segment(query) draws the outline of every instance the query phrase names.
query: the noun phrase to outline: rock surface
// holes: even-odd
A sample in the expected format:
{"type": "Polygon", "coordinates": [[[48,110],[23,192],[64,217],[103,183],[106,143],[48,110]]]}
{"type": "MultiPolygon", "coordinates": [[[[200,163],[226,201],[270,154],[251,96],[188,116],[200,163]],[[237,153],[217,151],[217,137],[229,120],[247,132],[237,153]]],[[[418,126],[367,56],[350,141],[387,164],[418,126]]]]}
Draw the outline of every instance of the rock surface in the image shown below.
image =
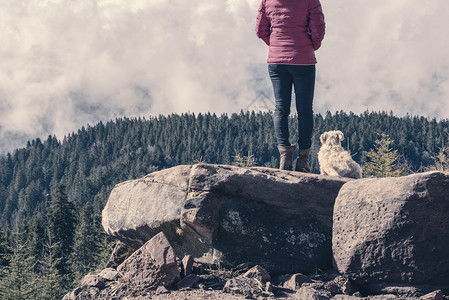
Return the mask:
{"type": "Polygon", "coordinates": [[[160,285],[169,286],[180,276],[175,254],[172,247],[163,233],[161,232],[155,236],[135,252],[120,265],[117,270],[122,276],[121,280],[128,283],[132,284],[135,290],[153,289],[160,285]]]}
{"type": "Polygon", "coordinates": [[[181,264],[181,276],[184,277],[190,275],[192,272],[193,271],[194,259],[191,255],[187,255],[182,259],[181,264]]]}
{"type": "Polygon", "coordinates": [[[136,249],[140,247],[153,236],[159,233],[163,228],[166,235],[170,235],[174,233],[179,226],[180,213],[185,201],[187,194],[189,177],[191,166],[180,166],[152,173],[140,179],[128,181],[116,185],[111,194],[102,214],[102,223],[103,227],[108,234],[117,238],[126,244],[136,249]]]}
{"type": "Polygon", "coordinates": [[[63,300],[98,299],[122,299],[129,296],[135,296],[144,295],[160,286],[171,286],[179,276],[179,272],[176,258],[173,250],[164,234],[161,232],[152,238],[123,262],[117,269],[109,268],[104,269],[97,274],[89,274],[84,277],[73,291],[64,296],[63,300]]]}
{"type": "Polygon", "coordinates": [[[332,296],[331,297],[331,293],[325,290],[318,290],[310,286],[305,285],[300,288],[296,294],[296,298],[298,299],[311,300],[330,300],[332,296]]]}
{"type": "Polygon", "coordinates": [[[311,283],[312,281],[309,277],[304,275],[300,273],[296,273],[288,277],[283,284],[283,287],[294,291],[300,288],[305,283],[311,283]]]}
{"type": "Polygon", "coordinates": [[[348,179],[263,168],[243,168],[219,165],[198,164],[193,166],[180,166],[154,173],[140,179],[119,184],[114,189],[103,212],[103,226],[107,233],[136,249],[156,233],[163,230],[180,258],[189,253],[197,261],[210,264],[237,265],[243,262],[260,265],[275,274],[305,272],[331,267],[332,208],[339,190],[343,184],[352,180],[348,179]]]}
{"type": "MultiPolygon", "coordinates": [[[[65,296],[63,300],[119,300],[124,299],[140,300],[153,299],[176,300],[233,299],[258,299],[262,300],[277,299],[296,299],[307,300],[311,299],[354,300],[441,300],[448,299],[439,290],[420,297],[400,297],[393,295],[370,296],[364,297],[358,291],[351,296],[342,294],[347,281],[344,277],[332,272],[320,275],[314,275],[313,279],[309,278],[295,291],[289,290],[282,287],[282,281],[273,282],[267,281],[271,277],[268,272],[259,266],[251,267],[242,265],[230,270],[220,268],[214,269],[207,269],[203,275],[193,273],[167,287],[160,285],[156,288],[142,289],[131,282],[121,279],[120,273],[112,269],[108,268],[99,272],[87,275],[80,283],[77,288],[65,296]],[[100,282],[105,284],[98,284],[100,282]]],[[[278,276],[278,279],[284,279],[291,278],[291,275],[278,276]]]]}
{"type": "Polygon", "coordinates": [[[249,278],[253,278],[258,280],[259,281],[264,284],[271,281],[271,277],[267,270],[258,265],[255,266],[243,274],[242,276],[249,278]]]}
{"type": "Polygon", "coordinates": [[[441,288],[447,291],[449,286],[449,173],[437,172],[429,172],[399,178],[365,179],[345,184],[337,197],[334,210],[333,251],[335,265],[339,272],[347,276],[369,293],[390,293],[412,295],[418,292],[428,292],[441,288]]]}

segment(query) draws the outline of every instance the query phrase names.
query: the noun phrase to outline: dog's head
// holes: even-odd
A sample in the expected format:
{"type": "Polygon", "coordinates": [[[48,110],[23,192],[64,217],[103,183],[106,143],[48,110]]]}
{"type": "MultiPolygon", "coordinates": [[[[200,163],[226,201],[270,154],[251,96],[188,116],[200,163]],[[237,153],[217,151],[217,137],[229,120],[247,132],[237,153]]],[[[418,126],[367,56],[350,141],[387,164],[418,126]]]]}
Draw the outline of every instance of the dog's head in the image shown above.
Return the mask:
{"type": "Polygon", "coordinates": [[[320,136],[320,140],[323,146],[324,145],[340,145],[342,140],[344,139],[344,135],[341,131],[337,130],[335,131],[329,131],[324,133],[320,136]]]}

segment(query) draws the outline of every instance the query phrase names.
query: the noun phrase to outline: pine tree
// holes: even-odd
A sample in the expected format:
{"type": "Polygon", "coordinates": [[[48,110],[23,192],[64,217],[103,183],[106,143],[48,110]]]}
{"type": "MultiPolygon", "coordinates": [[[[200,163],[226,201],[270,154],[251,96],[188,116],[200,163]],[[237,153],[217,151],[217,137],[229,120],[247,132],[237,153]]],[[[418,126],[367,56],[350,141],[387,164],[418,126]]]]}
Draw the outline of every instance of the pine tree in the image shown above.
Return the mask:
{"type": "Polygon", "coordinates": [[[76,216],[75,205],[69,200],[65,191],[65,187],[63,184],[59,184],[52,196],[52,200],[48,209],[48,230],[52,240],[57,245],[55,248],[55,258],[62,259],[55,265],[62,276],[68,276],[67,280],[70,281],[71,269],[69,262],[72,254],[76,222],[77,218],[76,216]]]}
{"type": "Polygon", "coordinates": [[[6,300],[27,299],[36,299],[36,289],[35,289],[37,278],[34,272],[35,262],[35,258],[32,253],[33,251],[23,232],[17,229],[12,232],[10,242],[8,246],[9,254],[6,255],[7,266],[2,268],[4,274],[0,282],[0,299],[6,300]]]}
{"type": "Polygon", "coordinates": [[[435,163],[427,168],[425,169],[428,171],[435,171],[433,170],[442,171],[449,171],[449,147],[441,147],[438,154],[432,157],[435,163]]]}
{"type": "MultiPolygon", "coordinates": [[[[7,239],[6,234],[3,229],[3,228],[0,227],[0,270],[2,270],[3,270],[4,267],[7,266],[7,262],[6,258],[8,253],[7,246],[7,239]]],[[[2,278],[2,272],[0,271],[0,279],[2,278]]]]}
{"type": "Polygon", "coordinates": [[[374,142],[374,148],[365,153],[369,161],[362,166],[363,172],[365,176],[386,177],[396,177],[404,175],[407,171],[406,169],[401,167],[398,165],[399,155],[398,150],[393,150],[392,145],[394,142],[387,134],[383,133],[378,135],[381,137],[374,142]]]}
{"type": "Polygon", "coordinates": [[[59,245],[53,242],[51,234],[49,234],[47,243],[45,244],[44,255],[43,260],[40,262],[42,275],[40,281],[40,285],[41,293],[39,298],[43,300],[52,300],[61,299],[63,295],[62,282],[63,282],[62,277],[57,267],[61,260],[61,258],[56,258],[56,252],[59,245]]]}
{"type": "Polygon", "coordinates": [[[116,240],[106,233],[103,228],[102,223],[102,216],[101,212],[107,199],[101,200],[103,201],[98,201],[94,207],[94,215],[93,219],[94,225],[93,229],[94,229],[98,248],[97,249],[97,255],[98,263],[96,267],[101,269],[106,267],[106,266],[116,242],[116,240]]]}
{"type": "Polygon", "coordinates": [[[87,204],[81,209],[79,221],[75,234],[75,241],[73,249],[73,271],[75,274],[75,278],[79,279],[93,269],[98,264],[98,250],[99,246],[94,228],[94,224],[92,216],[92,208],[87,204]]]}
{"type": "Polygon", "coordinates": [[[41,218],[36,215],[28,222],[27,231],[28,240],[30,243],[30,247],[32,248],[33,254],[36,258],[37,262],[35,270],[39,270],[39,261],[42,257],[44,245],[46,239],[45,235],[46,235],[44,226],[42,218],[41,218]]]}

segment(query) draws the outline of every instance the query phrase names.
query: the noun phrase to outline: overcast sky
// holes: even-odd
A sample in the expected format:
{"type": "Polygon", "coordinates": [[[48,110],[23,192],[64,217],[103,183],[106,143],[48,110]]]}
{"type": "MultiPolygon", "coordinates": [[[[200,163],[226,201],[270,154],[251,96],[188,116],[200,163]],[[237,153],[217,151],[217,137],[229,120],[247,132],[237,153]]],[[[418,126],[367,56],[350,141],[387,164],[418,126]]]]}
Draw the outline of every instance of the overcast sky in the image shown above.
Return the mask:
{"type": "MultiPolygon", "coordinates": [[[[1,0],[0,5],[0,144],[0,151],[22,146],[23,140],[55,134],[60,138],[84,125],[123,116],[129,117],[188,112],[232,113],[244,109],[255,99],[258,92],[265,91],[272,98],[271,84],[266,73],[267,46],[255,36],[255,20],[260,0],[29,0],[25,1],[1,0]]],[[[395,115],[417,114],[432,118],[449,118],[449,42],[447,37],[449,0],[321,0],[328,28],[322,47],[317,53],[318,61],[315,112],[344,110],[360,113],[366,110],[393,111],[395,115]]]]}

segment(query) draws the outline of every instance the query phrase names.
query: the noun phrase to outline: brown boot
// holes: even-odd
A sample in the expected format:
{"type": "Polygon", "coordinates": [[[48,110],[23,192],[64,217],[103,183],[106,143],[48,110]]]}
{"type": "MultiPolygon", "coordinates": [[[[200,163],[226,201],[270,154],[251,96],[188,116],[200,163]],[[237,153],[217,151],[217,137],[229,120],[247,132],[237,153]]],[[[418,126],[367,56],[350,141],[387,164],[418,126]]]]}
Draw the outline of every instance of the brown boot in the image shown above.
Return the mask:
{"type": "Polygon", "coordinates": [[[295,170],[299,172],[309,173],[311,170],[309,164],[309,156],[311,149],[309,148],[307,149],[299,149],[298,156],[296,163],[296,168],[295,170]]]}
{"type": "Polygon", "coordinates": [[[293,145],[291,146],[278,146],[278,149],[280,153],[280,169],[283,170],[292,170],[293,168],[293,154],[296,148],[297,147],[293,145]]]}

